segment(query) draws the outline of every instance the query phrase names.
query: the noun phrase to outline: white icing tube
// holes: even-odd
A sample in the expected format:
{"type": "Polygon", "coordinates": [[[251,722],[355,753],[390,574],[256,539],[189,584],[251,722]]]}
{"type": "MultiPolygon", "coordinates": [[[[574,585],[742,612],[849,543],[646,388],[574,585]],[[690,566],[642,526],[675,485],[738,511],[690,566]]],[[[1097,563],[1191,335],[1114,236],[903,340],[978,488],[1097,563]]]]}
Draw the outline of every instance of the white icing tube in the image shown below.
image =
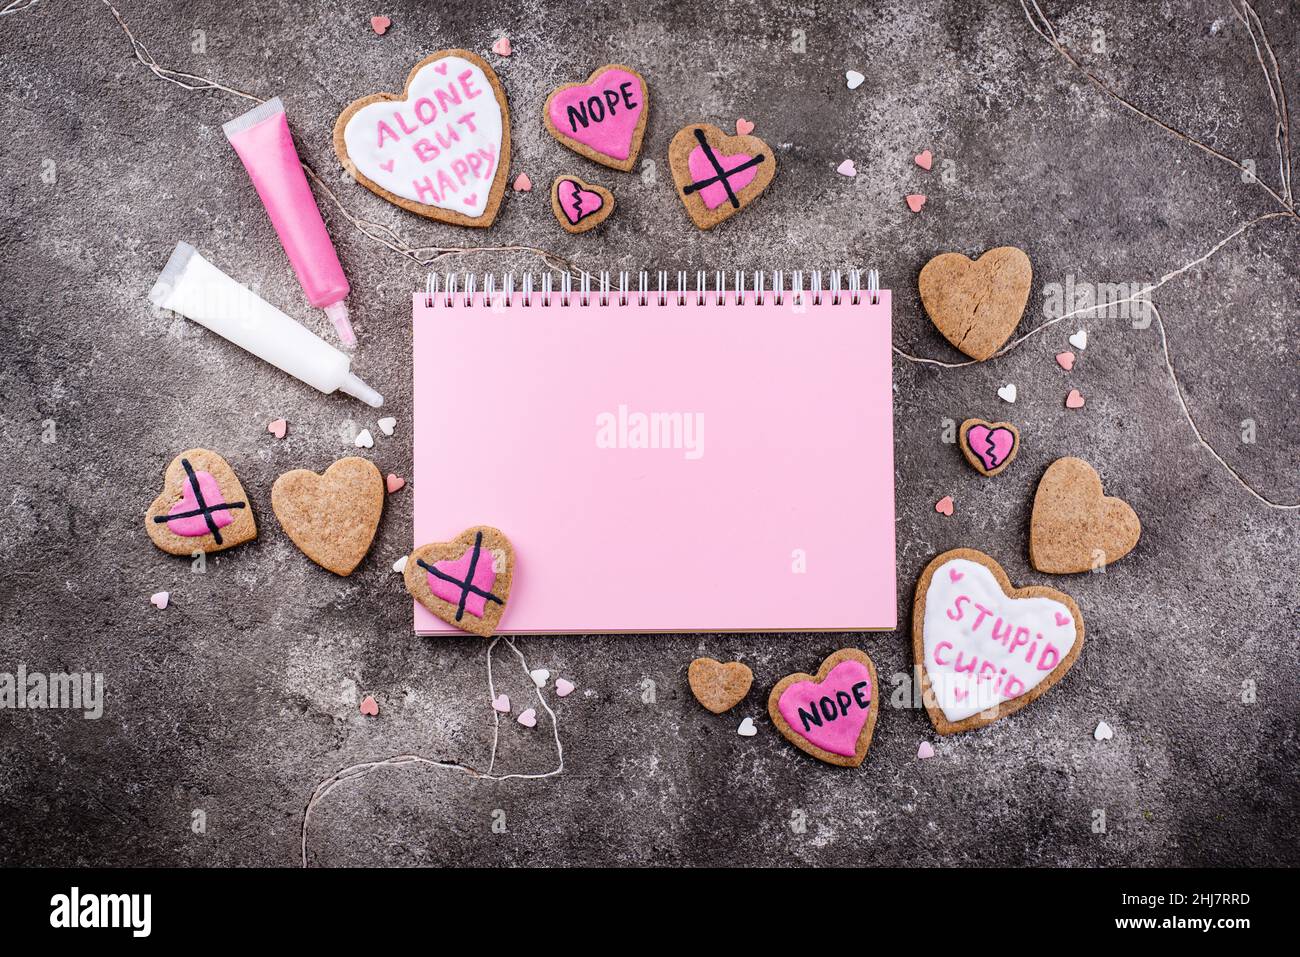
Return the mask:
{"type": "Polygon", "coordinates": [[[180,313],[327,395],[339,389],[373,407],[381,407],[384,398],[350,371],[351,358],[208,262],[189,243],[179,242],[148,297],[155,306],[180,313]]]}

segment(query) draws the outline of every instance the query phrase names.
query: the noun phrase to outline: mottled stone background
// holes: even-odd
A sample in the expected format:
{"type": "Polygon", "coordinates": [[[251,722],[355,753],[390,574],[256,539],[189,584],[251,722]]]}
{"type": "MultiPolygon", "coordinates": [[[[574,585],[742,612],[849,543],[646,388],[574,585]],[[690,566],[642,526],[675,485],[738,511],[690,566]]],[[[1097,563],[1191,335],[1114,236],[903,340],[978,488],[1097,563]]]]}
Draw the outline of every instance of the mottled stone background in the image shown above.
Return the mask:
{"type": "MultiPolygon", "coordinates": [[[[411,491],[394,495],[369,559],[347,580],[312,566],[285,537],[268,508],[271,481],[290,467],[320,468],[352,450],[345,433],[376,418],[353,399],[322,396],[178,317],[151,312],[145,294],[181,238],[329,338],[325,317],[308,307],[247,176],[219,127],[252,104],[222,91],[190,92],[150,74],[102,3],[44,0],[0,20],[3,108],[3,532],[0,536],[0,671],[103,671],[108,705],[101,721],[65,712],[0,711],[0,861],[66,864],[296,865],[303,808],[316,783],[347,764],[405,752],[485,766],[492,733],[481,641],[413,638],[408,603],[390,563],[411,545],[411,491]],[[258,507],[260,539],[210,562],[203,576],[151,546],[139,519],[172,455],[195,444],[224,453],[258,507]],[[380,700],[379,719],[357,713],[364,693],[380,700]],[[279,415],[291,423],[281,443],[264,426],[279,415]],[[174,594],[165,613],[147,602],[159,588],[174,594]]],[[[868,649],[884,677],[908,670],[910,634],[522,638],[528,662],[576,680],[580,691],[558,702],[566,770],[550,780],[490,782],[425,767],[385,770],[335,790],[315,812],[309,854],[317,864],[1297,864],[1297,583],[1300,514],[1265,509],[1196,443],[1164,365],[1158,330],[1094,317],[1051,329],[1002,359],[955,371],[895,361],[899,621],[908,622],[915,577],[937,551],[970,544],[992,553],[1015,581],[1065,587],[1086,611],[1089,644],[1068,678],[1028,710],[989,729],[939,741],[920,710],[884,708],[867,763],[855,772],[819,765],[780,740],[763,712],[774,680],[848,643],[868,649]],[[1051,580],[1028,567],[1027,528],[1032,491],[1047,462],[1066,453],[1086,457],[1143,518],[1139,548],[1104,574],[1051,580]],[[941,438],[944,419],[1008,414],[1022,425],[1025,451],[1002,477],[980,479],[941,438]],[[716,718],[695,705],[684,683],[687,661],[700,653],[748,661],[757,686],[737,713],[716,718]],[[1068,378],[1052,361],[1074,327],[1089,328],[1089,346],[1068,378]],[[1072,385],[1088,397],[1081,412],[1062,406],[1072,385]],[[1014,408],[994,395],[1005,381],[1019,384],[1014,408]],[[734,733],[744,715],[757,719],[756,738],[734,733]],[[932,507],[946,493],[958,503],[951,519],[932,507]],[[1113,741],[1092,740],[1100,719],[1116,728],[1113,741]],[[920,740],[935,741],[936,758],[916,761],[920,740]]],[[[1019,3],[538,3],[246,3],[123,1],[121,15],[161,64],[286,103],[301,152],[354,215],[391,225],[409,244],[536,245],[593,270],[877,266],[895,295],[894,341],[912,353],[958,360],[918,307],[916,274],[932,254],[1014,243],[1030,252],[1037,275],[1022,331],[1042,321],[1045,283],[1149,282],[1200,256],[1241,223],[1280,207],[1257,183],[1104,98],[1034,32],[1019,3]],[[599,233],[571,238],[556,226],[544,190],[510,195],[490,232],[459,230],[414,218],[342,179],[329,142],[334,117],[355,96],[398,87],[416,59],[453,45],[488,54],[511,96],[515,168],[542,184],[567,169],[614,186],[620,209],[599,233]],[[639,66],[654,98],[643,156],[660,164],[657,182],[599,171],[555,144],[539,122],[546,92],[610,60],[639,66]],[[744,115],[779,154],[780,174],[759,204],[711,234],[696,232],[678,206],[662,163],[672,134],[691,119],[729,125],[744,115]],[[508,60],[487,53],[503,33],[515,42],[508,60]],[[928,175],[910,161],[925,146],[937,157],[928,175]],[[914,190],[930,195],[920,216],[902,202],[914,190]],[[382,38],[367,23],[381,11],[394,21],[382,38]],[[850,66],[868,78],[851,93],[842,76],[850,66]],[[857,161],[855,180],[834,172],[846,156],[857,161]]],[[[1247,479],[1279,501],[1300,501],[1300,427],[1296,423],[1300,225],[1294,218],[1262,223],[1156,293],[1188,404],[1208,441],[1247,479]]],[[[1041,2],[1070,49],[1128,99],[1279,183],[1271,106],[1250,38],[1227,2],[1041,2]]],[[[383,470],[411,473],[409,296],[427,270],[364,236],[326,199],[322,206],[353,286],[358,373],[384,393],[400,427],[371,450],[383,470]]],[[[497,770],[541,773],[556,766],[549,722],[531,731],[503,722],[497,770]]],[[[1258,8],[1294,97],[1299,53],[1295,3],[1261,0],[1258,8]]],[[[442,259],[439,270],[538,270],[536,256],[494,252],[442,259]]],[[[528,683],[504,643],[494,659],[500,687],[522,701],[528,683]]]]}

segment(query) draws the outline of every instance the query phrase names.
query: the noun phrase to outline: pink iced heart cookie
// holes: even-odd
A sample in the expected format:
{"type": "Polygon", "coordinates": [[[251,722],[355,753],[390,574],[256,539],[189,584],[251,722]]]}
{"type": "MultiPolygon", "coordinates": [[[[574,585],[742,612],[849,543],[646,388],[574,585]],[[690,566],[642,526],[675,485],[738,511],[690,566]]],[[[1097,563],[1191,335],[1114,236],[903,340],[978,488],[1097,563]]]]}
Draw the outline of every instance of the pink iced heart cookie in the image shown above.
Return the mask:
{"type": "Polygon", "coordinates": [[[189,555],[197,551],[210,552],[220,551],[256,537],[256,525],[241,484],[226,461],[219,454],[203,449],[190,449],[175,458],[165,472],[164,489],[146,512],[146,528],[151,539],[159,548],[172,554],[189,555]]]}
{"type": "Polygon", "coordinates": [[[960,429],[959,444],[962,452],[969,464],[982,474],[988,476],[997,475],[1007,467],[1018,453],[1020,440],[1018,429],[1009,422],[990,422],[980,419],[972,418],[963,422],[960,429]]]}
{"type": "Polygon", "coordinates": [[[669,162],[679,196],[695,224],[702,229],[710,229],[734,215],[755,200],[769,185],[775,173],[775,158],[770,148],[760,139],[751,135],[728,136],[716,127],[705,124],[696,124],[680,130],[670,143],[669,162]]]}
{"type": "Polygon", "coordinates": [[[553,211],[558,221],[568,232],[578,234],[595,228],[612,214],[615,202],[613,194],[607,189],[598,185],[588,183],[578,177],[570,175],[558,177],[553,183],[551,193],[553,211]]]}
{"type": "Polygon", "coordinates": [[[486,637],[493,634],[505,609],[513,577],[514,559],[512,547],[503,532],[487,526],[477,526],[466,530],[450,542],[422,545],[412,552],[403,571],[404,581],[408,590],[417,601],[444,621],[470,633],[486,637]]]}
{"type": "Polygon", "coordinates": [[[505,189],[510,159],[510,121],[504,89],[490,65],[476,54],[463,50],[444,50],[424,59],[410,72],[402,94],[379,93],[353,101],[336,120],[333,141],[338,158],[357,181],[390,202],[431,219],[465,226],[486,227],[494,221],[505,189]]]}
{"type": "Polygon", "coordinates": [[[856,767],[864,760],[871,741],[879,707],[876,671],[870,658],[858,649],[841,649],[824,660],[816,676],[800,673],[789,675],[777,683],[769,697],[769,716],[783,736],[805,752],[825,762],[841,766],[856,767]]]}
{"type": "Polygon", "coordinates": [[[648,95],[644,79],[629,67],[615,64],[601,67],[591,74],[585,83],[565,84],[551,93],[544,107],[545,126],[559,142],[582,155],[606,166],[623,171],[631,171],[637,160],[648,116],[648,95]]]}
{"type": "Polygon", "coordinates": [[[926,709],[936,730],[944,735],[981,727],[1023,709],[1063,677],[1077,659],[1084,641],[1083,617],[1074,601],[1064,593],[1038,585],[1015,590],[1000,565],[986,554],[972,549],[956,549],[937,556],[925,569],[917,585],[913,619],[913,648],[916,665],[920,668],[926,709]]]}

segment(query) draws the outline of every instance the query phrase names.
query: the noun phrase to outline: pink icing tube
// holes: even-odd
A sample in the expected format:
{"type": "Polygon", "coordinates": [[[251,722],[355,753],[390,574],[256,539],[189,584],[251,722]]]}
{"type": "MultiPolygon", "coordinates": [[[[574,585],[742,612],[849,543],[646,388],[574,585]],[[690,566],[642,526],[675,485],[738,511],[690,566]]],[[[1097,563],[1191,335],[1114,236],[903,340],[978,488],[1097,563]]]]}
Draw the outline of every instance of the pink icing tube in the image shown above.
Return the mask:
{"type": "Polygon", "coordinates": [[[354,346],[356,341],[349,319],[346,301],[350,288],[308,183],[289,129],[282,101],[277,97],[224,124],[223,130],[248,171],[310,304],[325,311],[334,324],[344,346],[354,346]]]}

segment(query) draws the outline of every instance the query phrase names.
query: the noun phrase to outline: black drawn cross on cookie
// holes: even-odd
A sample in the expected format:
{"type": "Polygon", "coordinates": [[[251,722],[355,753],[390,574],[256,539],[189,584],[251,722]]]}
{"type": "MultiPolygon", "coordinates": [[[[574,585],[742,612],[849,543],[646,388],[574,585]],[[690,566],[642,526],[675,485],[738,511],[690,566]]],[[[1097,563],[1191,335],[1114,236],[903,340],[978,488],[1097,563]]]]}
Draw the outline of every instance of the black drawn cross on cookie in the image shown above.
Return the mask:
{"type": "Polygon", "coordinates": [[[222,510],[242,509],[246,507],[246,502],[223,503],[209,506],[205,500],[193,468],[188,459],[182,458],[181,462],[194,495],[198,507],[191,511],[173,514],[154,516],[154,523],[163,523],[178,519],[199,516],[203,517],[216,544],[222,544],[223,540],[219,528],[212,516],[214,512],[222,510]]]}
{"type": "Polygon", "coordinates": [[[417,564],[433,576],[459,587],[461,592],[455,618],[457,622],[461,621],[465,610],[466,601],[470,593],[476,594],[488,601],[504,605],[502,599],[489,591],[485,591],[472,584],[481,553],[482,533],[477,531],[470,562],[465,580],[458,579],[421,559],[417,559],[417,564]]]}
{"type": "Polygon", "coordinates": [[[683,190],[684,194],[689,195],[716,183],[721,183],[733,208],[740,209],[740,203],[730,184],[730,178],[736,174],[765,162],[765,156],[761,153],[733,168],[724,170],[707,140],[703,130],[698,128],[694,130],[694,135],[715,173],[713,177],[690,183],[683,190]]]}

